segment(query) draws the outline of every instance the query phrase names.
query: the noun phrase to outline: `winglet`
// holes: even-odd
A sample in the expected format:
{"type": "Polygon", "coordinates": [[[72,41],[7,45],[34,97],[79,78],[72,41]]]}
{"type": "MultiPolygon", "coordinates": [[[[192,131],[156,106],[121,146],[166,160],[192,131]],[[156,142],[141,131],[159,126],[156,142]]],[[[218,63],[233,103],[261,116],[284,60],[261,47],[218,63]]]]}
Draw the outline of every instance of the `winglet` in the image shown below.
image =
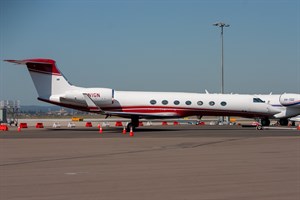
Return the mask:
{"type": "Polygon", "coordinates": [[[104,112],[100,107],[96,105],[94,101],[87,95],[89,94],[83,93],[84,98],[88,106],[89,111],[95,112],[99,112],[104,113],[104,112]]]}

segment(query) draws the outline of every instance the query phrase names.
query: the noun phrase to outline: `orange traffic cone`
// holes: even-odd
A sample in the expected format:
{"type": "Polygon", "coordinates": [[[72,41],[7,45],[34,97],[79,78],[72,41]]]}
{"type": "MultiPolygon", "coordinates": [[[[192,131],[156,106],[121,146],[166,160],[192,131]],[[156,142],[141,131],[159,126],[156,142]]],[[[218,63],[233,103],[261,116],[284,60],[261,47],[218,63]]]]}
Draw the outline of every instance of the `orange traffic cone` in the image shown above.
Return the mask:
{"type": "Polygon", "coordinates": [[[125,125],[122,132],[124,134],[126,134],[126,130],[125,125]]]}
{"type": "Polygon", "coordinates": [[[103,130],[101,126],[100,125],[99,132],[101,135],[103,131],[103,130]]]}
{"type": "Polygon", "coordinates": [[[133,137],[134,135],[133,129],[134,128],[130,127],[130,136],[133,137]]]}
{"type": "Polygon", "coordinates": [[[18,126],[18,132],[21,132],[21,128],[22,127],[18,126]]]}

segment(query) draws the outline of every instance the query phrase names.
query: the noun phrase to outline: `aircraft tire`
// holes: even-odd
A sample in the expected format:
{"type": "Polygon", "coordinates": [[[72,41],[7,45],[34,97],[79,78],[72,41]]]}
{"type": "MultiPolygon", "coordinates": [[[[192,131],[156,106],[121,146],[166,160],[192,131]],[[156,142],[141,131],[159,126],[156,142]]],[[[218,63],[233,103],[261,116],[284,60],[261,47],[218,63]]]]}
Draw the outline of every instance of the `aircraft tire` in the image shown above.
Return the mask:
{"type": "Polygon", "coordinates": [[[132,125],[134,124],[130,122],[131,123],[128,123],[126,128],[127,132],[130,132],[131,127],[134,132],[136,127],[132,125]]]}
{"type": "Polygon", "coordinates": [[[264,126],[269,126],[270,124],[270,120],[267,118],[263,118],[265,119],[261,119],[261,125],[264,126]]]}
{"type": "Polygon", "coordinates": [[[286,118],[281,118],[283,119],[279,119],[279,124],[282,126],[287,126],[288,124],[288,119],[286,118]]]}
{"type": "Polygon", "coordinates": [[[295,126],[296,122],[294,121],[290,124],[293,126],[295,126]]]}

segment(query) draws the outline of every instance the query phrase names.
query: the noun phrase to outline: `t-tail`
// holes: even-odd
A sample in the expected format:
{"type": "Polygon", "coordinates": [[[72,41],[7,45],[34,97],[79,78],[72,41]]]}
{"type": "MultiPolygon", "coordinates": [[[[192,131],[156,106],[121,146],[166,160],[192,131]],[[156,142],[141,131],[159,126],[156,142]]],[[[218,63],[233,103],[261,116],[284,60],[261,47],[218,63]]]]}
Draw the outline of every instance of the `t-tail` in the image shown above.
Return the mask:
{"type": "Polygon", "coordinates": [[[70,84],[57,67],[55,61],[51,59],[37,58],[36,59],[16,60],[5,60],[5,61],[18,64],[26,65],[33,81],[38,94],[38,100],[57,105],[80,110],[92,112],[96,112],[103,113],[99,106],[109,106],[113,104],[114,96],[114,90],[109,88],[89,88],[77,87],[70,84]],[[96,101],[98,105],[95,104],[95,100],[96,101]]]}
{"type": "Polygon", "coordinates": [[[51,96],[58,96],[66,92],[67,91],[71,91],[75,89],[77,89],[78,88],[72,85],[71,85],[63,75],[56,66],[56,62],[54,60],[48,59],[43,59],[39,58],[37,59],[15,60],[5,60],[5,61],[18,64],[25,64],[27,67],[32,79],[38,94],[40,100],[45,100],[45,101],[49,100],[51,96]]]}

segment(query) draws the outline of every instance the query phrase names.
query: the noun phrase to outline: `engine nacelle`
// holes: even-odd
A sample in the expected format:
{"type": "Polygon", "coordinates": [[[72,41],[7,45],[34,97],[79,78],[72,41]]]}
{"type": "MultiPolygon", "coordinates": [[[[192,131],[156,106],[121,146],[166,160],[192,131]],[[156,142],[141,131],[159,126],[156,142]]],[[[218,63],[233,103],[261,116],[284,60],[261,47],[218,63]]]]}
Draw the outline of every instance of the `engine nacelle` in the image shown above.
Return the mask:
{"type": "Polygon", "coordinates": [[[109,88],[82,88],[84,89],[67,91],[63,97],[63,100],[76,103],[86,104],[83,94],[87,94],[92,100],[94,102],[99,106],[113,104],[114,96],[114,90],[109,88]]]}
{"type": "Polygon", "coordinates": [[[300,109],[300,94],[289,93],[285,93],[283,94],[279,97],[279,101],[281,105],[288,107],[299,107],[300,109]]]}

